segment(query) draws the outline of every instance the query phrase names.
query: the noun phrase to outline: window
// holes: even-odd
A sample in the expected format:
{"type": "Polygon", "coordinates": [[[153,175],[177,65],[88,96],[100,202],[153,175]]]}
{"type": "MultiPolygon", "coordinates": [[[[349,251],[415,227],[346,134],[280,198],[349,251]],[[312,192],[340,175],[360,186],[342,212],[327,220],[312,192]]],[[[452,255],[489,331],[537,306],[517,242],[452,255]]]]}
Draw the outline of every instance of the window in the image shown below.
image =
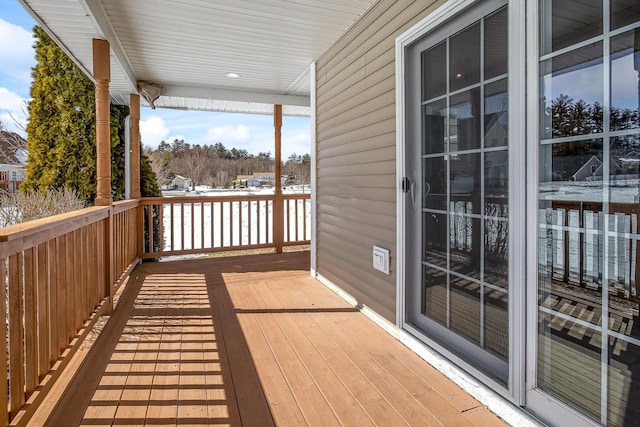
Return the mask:
{"type": "Polygon", "coordinates": [[[537,387],[605,425],[626,425],[640,420],[640,318],[638,314],[640,297],[639,228],[640,169],[634,154],[640,146],[640,122],[638,80],[640,69],[640,4],[635,0],[579,0],[568,2],[540,0],[539,98],[540,102],[538,209],[538,284],[537,387]],[[595,158],[602,162],[590,165],[591,176],[579,171],[595,158]]]}

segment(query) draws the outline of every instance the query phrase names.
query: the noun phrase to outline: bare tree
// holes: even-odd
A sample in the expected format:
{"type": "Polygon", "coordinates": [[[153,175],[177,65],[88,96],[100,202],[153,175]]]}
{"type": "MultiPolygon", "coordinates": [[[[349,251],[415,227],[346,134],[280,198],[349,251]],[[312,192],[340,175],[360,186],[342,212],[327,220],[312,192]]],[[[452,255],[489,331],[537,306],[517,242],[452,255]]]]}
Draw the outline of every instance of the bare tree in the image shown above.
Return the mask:
{"type": "Polygon", "coordinates": [[[169,166],[170,159],[166,156],[172,153],[164,153],[159,151],[155,151],[145,147],[144,154],[148,157],[150,165],[152,169],[155,174],[158,186],[160,188],[169,183],[173,175],[169,166]]]}
{"type": "Polygon", "coordinates": [[[182,149],[171,161],[171,169],[177,173],[185,176],[192,181],[192,190],[195,190],[196,183],[203,183],[210,176],[210,172],[212,168],[212,161],[213,157],[211,151],[198,146],[182,149]]]}
{"type": "Polygon", "coordinates": [[[216,175],[215,178],[215,183],[217,187],[224,187],[227,182],[228,178],[228,172],[225,170],[219,170],[216,175]]]}

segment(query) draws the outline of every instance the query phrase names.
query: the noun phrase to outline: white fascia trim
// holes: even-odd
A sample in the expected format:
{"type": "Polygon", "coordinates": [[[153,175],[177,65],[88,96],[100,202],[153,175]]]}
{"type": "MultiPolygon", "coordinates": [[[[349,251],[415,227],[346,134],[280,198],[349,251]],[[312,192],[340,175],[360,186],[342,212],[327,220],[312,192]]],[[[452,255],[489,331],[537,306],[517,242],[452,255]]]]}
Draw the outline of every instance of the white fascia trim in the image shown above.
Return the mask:
{"type": "Polygon", "coordinates": [[[228,89],[219,89],[206,87],[181,86],[177,85],[163,86],[162,96],[198,99],[207,99],[229,101],[284,105],[293,106],[310,107],[310,96],[289,95],[228,89]]]}
{"type": "Polygon", "coordinates": [[[80,0],[80,3],[88,14],[96,29],[109,42],[111,50],[123,71],[129,85],[132,93],[138,93],[137,86],[137,79],[135,73],[127,55],[104,9],[100,0],[80,0]]]}
{"type": "Polygon", "coordinates": [[[71,60],[93,83],[95,83],[95,79],[91,70],[87,69],[81,61],[77,57],[73,55],[71,51],[46,24],[44,20],[33,10],[26,0],[18,0],[21,5],[36,22],[55,43],[71,60]]]}
{"type": "Polygon", "coordinates": [[[311,116],[310,114],[310,129],[311,175],[311,235],[310,272],[313,277],[317,277],[317,187],[317,132],[316,109],[316,63],[314,60],[309,67],[311,116]]]}

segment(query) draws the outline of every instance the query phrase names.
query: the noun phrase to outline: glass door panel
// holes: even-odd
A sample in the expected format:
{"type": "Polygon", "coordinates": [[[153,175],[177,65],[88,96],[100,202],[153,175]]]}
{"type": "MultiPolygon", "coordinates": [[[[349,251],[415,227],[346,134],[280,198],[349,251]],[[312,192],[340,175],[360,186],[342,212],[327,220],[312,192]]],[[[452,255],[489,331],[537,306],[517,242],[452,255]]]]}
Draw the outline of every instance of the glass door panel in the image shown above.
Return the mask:
{"type": "Polygon", "coordinates": [[[570,4],[540,0],[539,117],[540,129],[537,196],[537,278],[538,318],[537,333],[536,388],[599,423],[606,425],[635,425],[640,418],[640,306],[640,224],[640,8],[637,1],[598,1],[578,0],[570,4]]]}
{"type": "Polygon", "coordinates": [[[420,267],[414,275],[413,290],[408,293],[409,321],[427,336],[435,340],[489,376],[505,385],[508,379],[509,330],[508,225],[508,122],[507,63],[507,8],[503,8],[488,14],[480,14],[456,28],[455,20],[449,24],[448,35],[425,43],[415,54],[419,65],[420,103],[421,113],[417,127],[421,143],[411,149],[420,162],[413,161],[419,181],[415,224],[421,231],[414,260],[420,267]]]}

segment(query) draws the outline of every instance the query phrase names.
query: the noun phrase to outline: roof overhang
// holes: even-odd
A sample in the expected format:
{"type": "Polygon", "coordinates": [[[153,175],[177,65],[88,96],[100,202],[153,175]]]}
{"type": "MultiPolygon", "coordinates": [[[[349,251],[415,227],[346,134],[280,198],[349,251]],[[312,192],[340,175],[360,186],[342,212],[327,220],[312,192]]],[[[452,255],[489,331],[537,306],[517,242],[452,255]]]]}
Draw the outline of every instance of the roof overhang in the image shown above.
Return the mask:
{"type": "Polygon", "coordinates": [[[268,2],[247,0],[19,0],[38,23],[91,79],[93,63],[92,38],[109,40],[111,52],[111,74],[110,91],[112,103],[128,104],[130,93],[138,93],[138,83],[144,81],[162,87],[162,96],[153,104],[163,108],[271,114],[275,103],[283,106],[283,115],[310,116],[310,65],[343,34],[376,0],[273,0],[268,2]],[[227,77],[230,73],[238,74],[238,78],[227,77]]]}

